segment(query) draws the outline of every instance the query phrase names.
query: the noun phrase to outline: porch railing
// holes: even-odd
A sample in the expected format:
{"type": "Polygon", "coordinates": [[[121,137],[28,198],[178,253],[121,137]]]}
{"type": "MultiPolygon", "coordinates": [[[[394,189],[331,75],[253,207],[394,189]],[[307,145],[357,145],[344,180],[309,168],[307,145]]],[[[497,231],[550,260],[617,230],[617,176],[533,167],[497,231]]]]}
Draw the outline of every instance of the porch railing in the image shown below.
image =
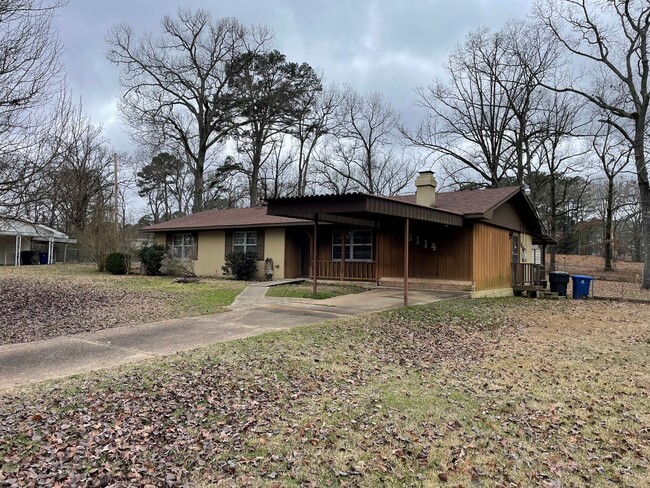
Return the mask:
{"type": "Polygon", "coordinates": [[[516,263],[512,265],[512,271],[513,277],[512,282],[514,286],[522,285],[529,286],[542,286],[542,282],[546,280],[546,271],[545,266],[537,264],[525,263],[516,263]]]}
{"type": "MultiPolygon", "coordinates": [[[[375,261],[347,261],[344,263],[332,261],[317,261],[317,275],[319,279],[341,279],[348,280],[369,281],[375,279],[376,265],[375,261]]],[[[312,276],[311,265],[310,263],[309,276],[312,276]]]]}

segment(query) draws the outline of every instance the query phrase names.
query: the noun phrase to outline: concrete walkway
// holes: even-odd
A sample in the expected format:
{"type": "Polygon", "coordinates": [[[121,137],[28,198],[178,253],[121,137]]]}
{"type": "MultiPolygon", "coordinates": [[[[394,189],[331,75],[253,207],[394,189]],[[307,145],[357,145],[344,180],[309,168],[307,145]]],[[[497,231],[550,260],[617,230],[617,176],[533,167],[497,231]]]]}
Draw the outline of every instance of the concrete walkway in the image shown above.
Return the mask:
{"type": "MultiPolygon", "coordinates": [[[[212,315],[170,320],[134,326],[120,327],[35,342],[0,346],[0,391],[31,383],[124,364],[189,350],[215,343],[257,335],[268,332],[402,306],[402,289],[379,288],[357,295],[348,295],[322,300],[317,300],[265,297],[268,284],[256,284],[248,287],[237,297],[227,312],[212,315]]],[[[428,291],[410,291],[410,305],[429,303],[466,295],[458,292],[428,291]]]]}

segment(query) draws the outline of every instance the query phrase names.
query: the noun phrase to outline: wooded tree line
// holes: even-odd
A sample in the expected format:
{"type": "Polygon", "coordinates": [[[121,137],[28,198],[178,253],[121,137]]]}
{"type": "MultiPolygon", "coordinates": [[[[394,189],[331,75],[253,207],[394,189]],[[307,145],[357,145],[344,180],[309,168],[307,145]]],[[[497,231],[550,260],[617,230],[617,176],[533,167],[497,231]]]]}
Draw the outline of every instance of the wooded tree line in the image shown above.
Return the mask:
{"type": "MultiPolygon", "coordinates": [[[[530,197],[562,251],[604,252],[610,265],[616,251],[639,259],[650,242],[650,192],[645,148],[648,114],[648,37],[650,6],[643,0],[539,0],[527,20],[512,20],[495,33],[484,28],[471,33],[451,53],[440,78],[414,91],[423,117],[418,127],[409,127],[381,93],[358,94],[353,88],[329,83],[307,63],[289,60],[272,46],[272,33],[264,26],[245,26],[235,19],[214,19],[207,11],[182,9],[162,19],[160,33],[139,34],[126,24],[116,26],[107,33],[108,59],[119,69],[122,92],[119,109],[137,147],[135,177],[139,194],[146,200],[151,222],[210,208],[251,205],[279,196],[358,191],[391,196],[406,190],[419,169],[434,168],[444,189],[518,185],[529,188],[530,197]]],[[[67,98],[43,116],[39,102],[60,89],[59,42],[51,27],[51,14],[62,5],[34,0],[10,0],[0,13],[3,31],[23,39],[41,39],[41,45],[25,45],[23,49],[41,53],[32,66],[16,64],[14,74],[1,72],[0,129],[10,136],[2,149],[0,195],[4,211],[79,230],[111,199],[109,146],[98,129],[67,98]],[[24,86],[15,80],[33,79],[33,86],[24,86]],[[16,102],[22,89],[28,102],[16,102]],[[34,35],[23,36],[26,28],[36,29],[34,35]],[[75,177],[89,179],[75,184],[75,177]]],[[[645,252],[645,287],[650,287],[650,253],[645,252]]],[[[2,38],[3,55],[8,61],[15,52],[6,48],[13,40],[2,38]]]]}

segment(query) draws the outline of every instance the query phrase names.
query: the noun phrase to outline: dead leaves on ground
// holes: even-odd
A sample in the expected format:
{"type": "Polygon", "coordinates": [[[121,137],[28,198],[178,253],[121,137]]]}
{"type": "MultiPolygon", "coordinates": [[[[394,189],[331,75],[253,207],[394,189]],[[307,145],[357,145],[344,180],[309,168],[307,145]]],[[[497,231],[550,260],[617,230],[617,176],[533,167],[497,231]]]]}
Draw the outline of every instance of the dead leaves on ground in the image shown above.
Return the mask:
{"type": "MultiPolygon", "coordinates": [[[[646,473],[649,441],[648,418],[638,417],[648,399],[647,376],[632,374],[641,365],[635,352],[648,350],[648,342],[629,340],[648,332],[641,323],[625,333],[609,334],[612,351],[603,350],[598,342],[580,350],[577,329],[571,337],[548,330],[540,341],[530,334],[525,320],[529,315],[539,321],[569,312],[591,319],[606,312],[591,302],[579,310],[563,305],[511,300],[488,302],[461,301],[395,311],[226,344],[168,360],[57,384],[40,392],[5,397],[0,404],[0,484],[67,486],[180,486],[195,483],[214,483],[218,486],[312,486],[335,485],[344,486],[440,484],[490,486],[573,486],[627,482],[646,473]],[[560,355],[570,355],[571,365],[558,363],[560,355]],[[637,348],[623,356],[624,348],[637,348]]],[[[600,340],[597,325],[589,325],[590,337],[600,340]]],[[[648,311],[628,305],[638,317],[648,311]]]]}
{"type": "Polygon", "coordinates": [[[45,278],[40,279],[32,276],[28,278],[18,277],[0,277],[0,296],[2,296],[2,312],[0,316],[0,344],[19,343],[131,324],[144,323],[167,318],[173,301],[172,294],[138,292],[110,287],[88,280],[83,281],[45,278]]]}

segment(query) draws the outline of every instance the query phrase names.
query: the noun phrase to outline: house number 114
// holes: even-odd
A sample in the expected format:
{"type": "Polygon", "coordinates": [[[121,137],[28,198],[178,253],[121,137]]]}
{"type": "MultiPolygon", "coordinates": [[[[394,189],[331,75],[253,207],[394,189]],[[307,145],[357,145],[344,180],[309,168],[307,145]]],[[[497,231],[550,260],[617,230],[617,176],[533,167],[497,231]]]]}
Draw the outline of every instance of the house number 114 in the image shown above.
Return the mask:
{"type": "MultiPolygon", "coordinates": [[[[422,242],[423,247],[427,249],[430,249],[435,252],[436,250],[436,243],[432,241],[429,245],[429,240],[427,239],[423,239],[422,242]]],[[[417,235],[409,234],[409,239],[408,237],[409,242],[414,242],[417,246],[421,245],[421,240],[419,235],[417,235]]]]}

